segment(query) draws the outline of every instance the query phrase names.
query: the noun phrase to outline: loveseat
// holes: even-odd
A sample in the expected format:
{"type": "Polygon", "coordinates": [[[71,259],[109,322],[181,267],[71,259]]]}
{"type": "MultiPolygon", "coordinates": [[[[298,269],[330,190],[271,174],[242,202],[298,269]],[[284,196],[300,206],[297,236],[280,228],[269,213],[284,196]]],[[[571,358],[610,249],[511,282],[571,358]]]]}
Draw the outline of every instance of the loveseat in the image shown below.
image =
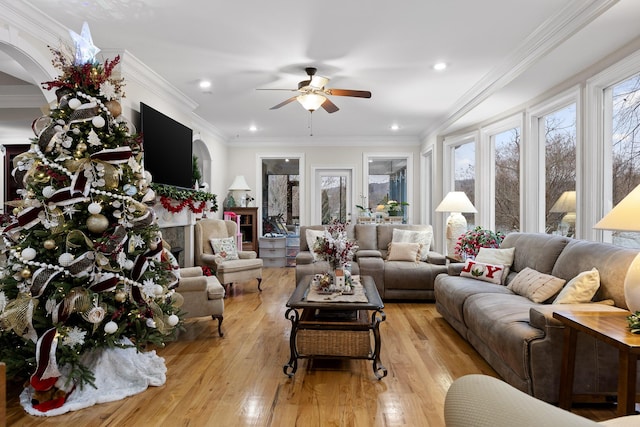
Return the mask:
{"type": "MultiPolygon", "coordinates": [[[[514,248],[512,265],[504,284],[496,284],[457,275],[459,264],[450,265],[450,272],[437,277],[435,283],[436,309],[478,352],[507,383],[544,401],[555,403],[559,400],[560,371],[563,342],[563,325],[553,317],[553,312],[564,310],[597,311],[621,311],[626,309],[623,285],[628,268],[638,251],[603,243],[592,242],[545,234],[513,233],[507,235],[501,245],[501,249],[514,248]],[[534,302],[529,297],[518,294],[507,287],[527,268],[540,273],[551,275],[569,282],[581,273],[598,269],[600,285],[594,296],[586,303],[552,304],[558,293],[541,302],[534,302]]],[[[574,393],[585,398],[605,397],[617,393],[618,353],[613,347],[584,334],[578,334],[574,393]]]]}
{"type": "MultiPolygon", "coordinates": [[[[384,224],[352,224],[347,226],[347,236],[355,240],[359,248],[356,252],[354,261],[352,265],[352,273],[356,274],[372,276],[381,297],[385,300],[397,299],[420,300],[433,300],[434,296],[433,286],[436,275],[447,272],[446,257],[432,250],[432,244],[427,244],[429,250],[425,250],[421,260],[387,260],[390,246],[394,237],[394,230],[399,230],[408,236],[414,232],[422,234],[432,235],[432,229],[430,225],[384,224]]],[[[328,271],[329,267],[327,262],[314,260],[307,236],[307,230],[324,230],[324,225],[302,226],[300,230],[300,251],[296,257],[296,284],[304,276],[328,271]]],[[[432,241],[430,236],[428,242],[432,241]]]]}

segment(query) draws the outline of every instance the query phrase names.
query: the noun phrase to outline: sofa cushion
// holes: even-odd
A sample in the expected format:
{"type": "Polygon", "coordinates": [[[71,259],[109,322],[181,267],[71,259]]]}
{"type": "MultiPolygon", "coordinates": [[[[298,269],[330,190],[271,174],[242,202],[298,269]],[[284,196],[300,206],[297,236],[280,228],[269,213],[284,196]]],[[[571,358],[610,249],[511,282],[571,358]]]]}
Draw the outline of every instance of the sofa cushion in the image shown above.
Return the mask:
{"type": "Polygon", "coordinates": [[[377,234],[376,230],[377,226],[374,224],[355,224],[355,239],[357,240],[358,248],[358,252],[365,250],[365,251],[374,250],[378,251],[377,240],[377,234]]]}
{"type": "Polygon", "coordinates": [[[214,255],[215,255],[223,260],[235,260],[239,259],[239,258],[236,246],[235,238],[232,236],[225,238],[214,238],[210,239],[210,243],[213,250],[214,255]]]}
{"type": "Polygon", "coordinates": [[[599,271],[594,267],[593,270],[582,272],[577,276],[569,281],[563,288],[553,302],[553,304],[563,304],[586,303],[590,302],[596,293],[600,285],[599,271]]]}
{"type": "Polygon", "coordinates": [[[537,303],[541,303],[547,300],[556,294],[562,288],[566,281],[562,279],[546,274],[541,273],[531,268],[525,268],[517,274],[517,276],[509,283],[508,288],[517,294],[526,297],[532,301],[537,303]]]}
{"type": "Polygon", "coordinates": [[[404,242],[419,243],[422,245],[420,251],[420,260],[426,262],[433,235],[432,225],[428,225],[426,230],[417,231],[415,230],[405,230],[397,228],[393,228],[392,242],[404,242]]]}
{"type": "Polygon", "coordinates": [[[420,259],[419,254],[422,246],[420,243],[400,242],[390,242],[389,247],[387,258],[388,261],[397,261],[418,262],[420,259]]]}
{"type": "Polygon", "coordinates": [[[518,272],[528,267],[545,274],[551,274],[557,259],[570,240],[569,238],[537,233],[511,233],[506,235],[500,247],[502,249],[515,247],[514,258],[511,270],[518,272]]]}
{"type": "Polygon", "coordinates": [[[514,258],[515,248],[506,248],[502,249],[496,248],[480,248],[475,260],[479,262],[500,265],[504,265],[504,272],[502,276],[502,283],[504,283],[509,273],[514,258]]]}
{"type": "Polygon", "coordinates": [[[469,259],[467,259],[464,266],[460,272],[460,276],[467,277],[496,284],[501,284],[503,275],[505,269],[505,265],[499,265],[484,263],[469,259]]]}
{"type": "Polygon", "coordinates": [[[395,261],[384,261],[384,279],[385,293],[394,290],[433,290],[433,285],[434,281],[439,274],[446,272],[446,266],[434,265],[419,261],[417,262],[395,261]]]}

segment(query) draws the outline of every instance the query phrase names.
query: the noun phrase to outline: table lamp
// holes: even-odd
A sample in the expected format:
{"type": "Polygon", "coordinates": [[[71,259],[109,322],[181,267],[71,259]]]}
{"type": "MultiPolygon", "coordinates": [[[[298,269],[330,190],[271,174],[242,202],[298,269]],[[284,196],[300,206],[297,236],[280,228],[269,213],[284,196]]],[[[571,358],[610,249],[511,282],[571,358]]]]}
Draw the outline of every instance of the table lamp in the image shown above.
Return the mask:
{"type": "MultiPolygon", "coordinates": [[[[237,175],[234,180],[228,189],[234,196],[234,192],[243,192],[250,191],[250,188],[247,183],[243,175],[237,175]]],[[[246,207],[246,193],[241,195],[240,194],[240,198],[235,197],[238,202],[240,207],[246,207]]]]}
{"type": "MultiPolygon", "coordinates": [[[[640,219],[638,214],[640,211],[640,185],[633,190],[593,227],[597,229],[619,231],[640,231],[640,219]]],[[[624,284],[624,290],[625,300],[629,310],[634,313],[640,310],[640,254],[638,254],[631,263],[627,272],[624,284]]]]}
{"type": "Polygon", "coordinates": [[[455,256],[455,248],[458,238],[467,231],[467,222],[462,213],[477,213],[477,211],[464,192],[460,191],[453,191],[448,193],[435,210],[437,212],[450,212],[447,222],[446,230],[447,246],[447,255],[451,257],[455,256]]]}
{"type": "Polygon", "coordinates": [[[565,223],[566,232],[562,235],[572,235],[572,230],[575,230],[576,214],[576,191],[564,191],[553,205],[550,210],[551,213],[566,213],[560,221],[565,223]]]}

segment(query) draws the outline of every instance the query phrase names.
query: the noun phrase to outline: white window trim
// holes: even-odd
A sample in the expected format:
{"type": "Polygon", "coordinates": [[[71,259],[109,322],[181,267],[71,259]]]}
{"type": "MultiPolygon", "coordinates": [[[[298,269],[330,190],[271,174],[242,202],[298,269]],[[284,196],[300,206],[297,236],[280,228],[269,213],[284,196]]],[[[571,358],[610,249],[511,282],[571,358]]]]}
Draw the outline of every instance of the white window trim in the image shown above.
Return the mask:
{"type": "Polygon", "coordinates": [[[421,153],[421,160],[419,190],[421,197],[420,222],[422,224],[429,224],[433,225],[434,218],[433,213],[434,209],[433,200],[433,194],[435,179],[434,147],[432,145],[421,153]]]}
{"type": "Polygon", "coordinates": [[[546,207],[544,203],[545,197],[545,142],[540,140],[544,133],[543,131],[544,123],[541,119],[545,116],[575,103],[576,107],[576,182],[577,205],[576,237],[580,237],[582,233],[581,227],[584,222],[581,217],[584,212],[581,192],[582,186],[582,170],[581,161],[583,150],[581,139],[582,135],[581,126],[581,94],[579,86],[574,86],[546,100],[527,109],[525,118],[526,132],[523,127],[523,151],[520,156],[525,158],[521,172],[524,192],[521,196],[525,202],[524,210],[521,211],[521,222],[524,231],[545,233],[545,213],[546,207]]]}
{"type": "MultiPolygon", "coordinates": [[[[495,176],[496,172],[495,167],[495,145],[493,142],[493,137],[501,133],[515,128],[519,128],[521,137],[520,143],[522,148],[523,139],[522,135],[523,129],[523,113],[509,117],[484,127],[481,130],[480,138],[482,162],[486,162],[487,166],[486,168],[487,172],[482,174],[482,184],[480,188],[488,189],[488,192],[483,192],[483,196],[480,204],[483,212],[487,212],[487,223],[482,225],[495,230],[495,176]]],[[[519,153],[519,164],[520,168],[519,185],[519,192],[520,196],[518,202],[520,206],[520,229],[522,229],[522,214],[523,210],[522,195],[522,166],[523,158],[522,153],[519,153]]]]}
{"type": "MultiPolygon", "coordinates": [[[[407,199],[407,203],[409,203],[409,208],[406,213],[407,215],[406,220],[410,225],[413,217],[412,213],[414,208],[413,203],[414,197],[414,186],[413,153],[409,152],[363,152],[362,169],[362,190],[360,194],[364,195],[369,200],[368,188],[369,170],[369,160],[384,159],[406,159],[407,163],[407,177],[406,181],[407,199]]],[[[354,200],[356,198],[354,192],[354,200]]]]}
{"type": "Polygon", "coordinates": [[[640,49],[587,80],[585,90],[585,148],[590,146],[591,150],[586,150],[585,163],[591,171],[589,185],[592,190],[585,197],[586,208],[584,217],[585,225],[585,238],[608,242],[612,242],[612,232],[593,229],[594,224],[613,208],[612,169],[612,152],[609,145],[609,137],[612,133],[611,124],[610,93],[604,93],[609,88],[640,72],[640,49]]]}

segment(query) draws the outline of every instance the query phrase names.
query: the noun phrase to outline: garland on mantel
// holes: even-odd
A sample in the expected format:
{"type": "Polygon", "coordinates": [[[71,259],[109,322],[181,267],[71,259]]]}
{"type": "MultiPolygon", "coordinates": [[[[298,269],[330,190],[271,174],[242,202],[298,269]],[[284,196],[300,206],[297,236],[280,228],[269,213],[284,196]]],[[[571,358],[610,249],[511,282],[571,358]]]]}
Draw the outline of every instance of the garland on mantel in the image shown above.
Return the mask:
{"type": "Polygon", "coordinates": [[[174,213],[178,213],[187,208],[193,213],[198,214],[203,212],[208,202],[211,202],[210,211],[216,212],[218,208],[216,195],[208,192],[190,189],[182,189],[177,187],[161,184],[152,183],[151,187],[159,197],[161,205],[168,211],[174,213]],[[173,203],[178,201],[178,204],[173,203]]]}

